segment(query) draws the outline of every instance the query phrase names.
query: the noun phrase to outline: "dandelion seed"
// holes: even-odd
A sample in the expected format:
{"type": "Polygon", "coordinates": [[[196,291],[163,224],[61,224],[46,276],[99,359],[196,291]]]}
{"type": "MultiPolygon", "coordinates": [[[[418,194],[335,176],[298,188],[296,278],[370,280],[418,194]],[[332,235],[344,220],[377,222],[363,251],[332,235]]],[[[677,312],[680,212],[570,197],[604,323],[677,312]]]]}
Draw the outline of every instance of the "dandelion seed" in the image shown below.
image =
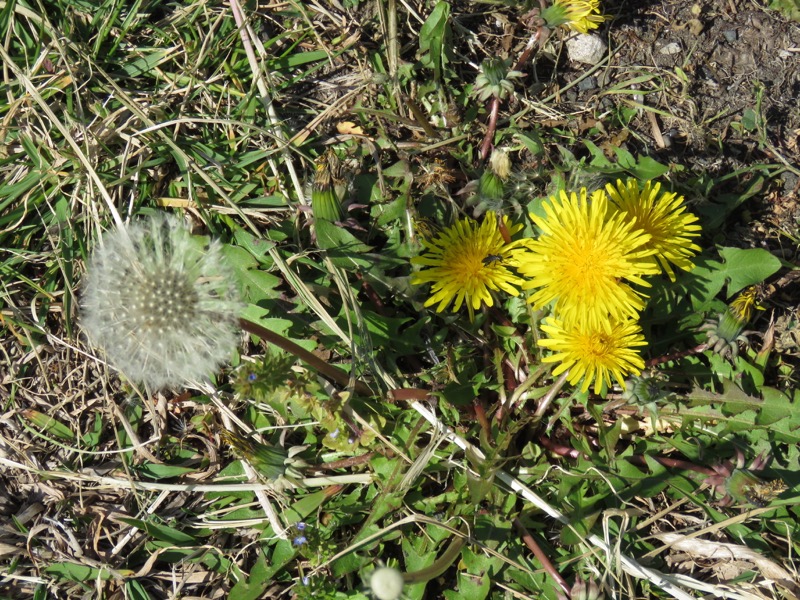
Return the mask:
{"type": "Polygon", "coordinates": [[[373,596],[377,600],[397,600],[401,597],[404,585],[402,573],[396,569],[387,567],[381,567],[376,569],[371,573],[369,581],[369,586],[373,596]]]}
{"type": "Polygon", "coordinates": [[[205,246],[174,217],[161,215],[135,222],[123,229],[111,230],[104,234],[102,242],[94,251],[89,262],[82,299],[81,323],[91,342],[104,350],[110,364],[133,381],[155,389],[181,385],[206,377],[229,359],[239,340],[237,317],[240,307],[236,288],[222,254],[220,242],[205,246]]]}
{"type": "MultiPolygon", "coordinates": [[[[526,250],[517,242],[506,243],[499,229],[497,214],[489,211],[480,225],[470,218],[462,219],[452,226],[444,229],[433,238],[421,240],[428,252],[420,256],[411,259],[411,263],[428,267],[412,275],[412,284],[432,283],[431,296],[425,303],[426,307],[439,303],[435,311],[441,312],[452,303],[454,313],[465,303],[472,310],[478,310],[482,304],[493,306],[492,291],[503,291],[515,297],[523,280],[511,272],[506,266],[526,250]]],[[[511,235],[522,229],[521,225],[511,226],[507,218],[503,216],[503,223],[511,235]]]]}
{"type": "Polygon", "coordinates": [[[613,322],[607,319],[593,325],[582,322],[566,322],[558,318],[547,318],[542,325],[542,329],[548,337],[539,342],[540,346],[553,350],[554,354],[541,359],[546,363],[561,363],[553,370],[553,377],[569,370],[568,382],[574,385],[582,380],[581,392],[586,392],[593,383],[595,393],[599,394],[604,383],[610,387],[612,375],[625,390],[625,377],[630,374],[639,375],[644,367],[644,362],[636,348],[647,345],[636,320],[628,320],[613,322]]]}
{"type": "Polygon", "coordinates": [[[656,251],[650,260],[657,262],[673,283],[676,278],[670,263],[686,271],[692,270],[694,266],[690,259],[702,249],[691,240],[699,236],[701,228],[697,223],[698,219],[694,214],[686,212],[683,197],[671,192],[660,192],[661,184],[648,181],[641,191],[635,178],[624,181],[618,180],[615,185],[607,184],[605,189],[615,210],[635,220],[635,226],[650,235],[650,239],[644,247],[656,251]]]}
{"type": "Polygon", "coordinates": [[[644,247],[651,237],[621,215],[609,216],[606,196],[602,192],[593,194],[591,202],[587,202],[587,189],[582,187],[579,194],[561,192],[543,204],[547,217],[530,216],[543,233],[538,238],[528,243],[528,252],[517,257],[517,271],[529,279],[523,288],[536,290],[529,298],[536,308],[543,308],[555,301],[555,313],[563,318],[565,322],[585,321],[595,326],[610,317],[618,321],[636,317],[644,305],[643,295],[625,282],[650,287],[641,276],[658,273],[658,267],[649,259],[653,252],[644,247]]]}

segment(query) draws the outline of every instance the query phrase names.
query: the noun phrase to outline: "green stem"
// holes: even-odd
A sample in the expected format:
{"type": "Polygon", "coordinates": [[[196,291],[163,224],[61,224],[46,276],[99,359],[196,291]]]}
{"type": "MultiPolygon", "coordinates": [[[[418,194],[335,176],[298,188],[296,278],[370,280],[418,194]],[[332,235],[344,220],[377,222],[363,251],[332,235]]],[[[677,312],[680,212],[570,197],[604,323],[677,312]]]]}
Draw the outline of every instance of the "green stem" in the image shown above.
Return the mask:
{"type": "MultiPolygon", "coordinates": [[[[295,356],[324,376],[343,387],[350,387],[352,377],[343,371],[331,365],[322,359],[290,340],[262,326],[240,317],[239,322],[243,330],[251,334],[255,335],[268,342],[295,356]]],[[[361,381],[353,380],[353,390],[359,394],[369,396],[373,395],[369,387],[361,381]]]]}

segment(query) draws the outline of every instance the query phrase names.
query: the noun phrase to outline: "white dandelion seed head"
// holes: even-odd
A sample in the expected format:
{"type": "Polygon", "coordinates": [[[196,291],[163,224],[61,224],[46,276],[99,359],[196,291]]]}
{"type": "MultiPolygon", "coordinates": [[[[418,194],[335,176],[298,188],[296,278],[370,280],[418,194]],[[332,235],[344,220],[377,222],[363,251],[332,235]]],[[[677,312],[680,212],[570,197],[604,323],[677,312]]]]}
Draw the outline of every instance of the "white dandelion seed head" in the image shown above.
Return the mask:
{"type": "Polygon", "coordinates": [[[228,361],[239,340],[238,315],[241,306],[236,285],[224,260],[221,243],[214,241],[207,245],[190,233],[176,217],[160,215],[135,222],[123,228],[107,231],[89,260],[82,298],[81,324],[93,345],[103,349],[110,364],[135,382],[157,389],[200,381],[228,361]]]}
{"type": "Polygon", "coordinates": [[[398,600],[402,595],[404,584],[402,573],[396,569],[388,567],[380,567],[371,572],[369,583],[370,590],[375,600],[398,600]]]}

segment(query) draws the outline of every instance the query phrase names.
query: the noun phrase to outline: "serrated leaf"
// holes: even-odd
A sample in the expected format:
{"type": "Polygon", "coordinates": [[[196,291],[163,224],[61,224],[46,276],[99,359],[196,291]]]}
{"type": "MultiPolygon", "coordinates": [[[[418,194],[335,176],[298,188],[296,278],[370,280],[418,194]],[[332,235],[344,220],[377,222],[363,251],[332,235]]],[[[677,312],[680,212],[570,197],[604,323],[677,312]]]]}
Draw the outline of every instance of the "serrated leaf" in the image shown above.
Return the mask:
{"type": "MultiPolygon", "coordinates": [[[[250,232],[240,228],[234,232],[234,236],[237,246],[226,245],[222,249],[230,261],[229,253],[239,253],[235,248],[243,248],[249,252],[255,259],[271,263],[271,259],[267,260],[269,250],[276,245],[275,243],[262,237],[257,237],[250,232]]],[[[256,266],[255,260],[247,265],[246,268],[251,268],[256,266]]],[[[279,195],[278,200],[285,204],[285,199],[279,195]]],[[[238,260],[244,260],[243,258],[238,260]]]]}
{"type": "Polygon", "coordinates": [[[488,572],[479,576],[463,573],[458,573],[457,578],[458,591],[445,591],[445,597],[449,600],[484,600],[487,598],[491,588],[491,584],[488,572]]]}
{"type": "Polygon", "coordinates": [[[723,410],[725,414],[737,414],[741,412],[749,410],[758,411],[763,404],[762,400],[749,395],[731,381],[723,378],[723,393],[720,394],[709,392],[699,388],[694,389],[687,397],[690,405],[695,406],[702,404],[709,405],[715,404],[720,406],[723,410]]]}
{"type": "Polygon", "coordinates": [[[280,278],[270,273],[259,269],[259,262],[244,248],[225,246],[224,251],[228,264],[232,267],[234,276],[240,285],[245,301],[254,304],[266,299],[280,298],[281,293],[277,288],[282,283],[280,278]]]}
{"type": "Polygon", "coordinates": [[[239,600],[258,600],[264,593],[271,582],[267,565],[266,554],[261,550],[256,562],[251,569],[249,577],[240,579],[230,590],[229,597],[239,600]]]}

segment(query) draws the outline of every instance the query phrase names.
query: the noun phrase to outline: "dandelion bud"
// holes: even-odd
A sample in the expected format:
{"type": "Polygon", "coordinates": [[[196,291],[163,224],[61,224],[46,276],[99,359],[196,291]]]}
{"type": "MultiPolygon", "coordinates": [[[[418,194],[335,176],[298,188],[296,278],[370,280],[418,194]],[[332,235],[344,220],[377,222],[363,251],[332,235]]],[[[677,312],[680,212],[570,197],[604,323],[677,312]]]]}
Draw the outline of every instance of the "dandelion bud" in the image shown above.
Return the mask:
{"type": "Polygon", "coordinates": [[[699,328],[706,333],[709,347],[712,351],[729,360],[735,360],[739,352],[739,344],[748,344],[748,340],[743,331],[753,314],[753,310],[763,310],[758,301],[756,287],[750,287],[741,293],[737,298],[733,300],[722,314],[716,319],[709,320],[699,328]]]}
{"type": "Polygon", "coordinates": [[[104,350],[110,364],[133,381],[155,389],[177,386],[204,378],[229,359],[239,339],[237,318],[240,305],[235,285],[224,262],[220,242],[205,245],[195,237],[174,217],[159,215],[106,233],[89,261],[82,299],[82,325],[92,343],[104,350]]]}
{"type": "Polygon", "coordinates": [[[338,159],[332,151],[328,151],[317,160],[311,196],[312,212],[316,220],[335,222],[341,220],[343,216],[343,210],[337,183],[340,178],[341,167],[338,159]]]}

